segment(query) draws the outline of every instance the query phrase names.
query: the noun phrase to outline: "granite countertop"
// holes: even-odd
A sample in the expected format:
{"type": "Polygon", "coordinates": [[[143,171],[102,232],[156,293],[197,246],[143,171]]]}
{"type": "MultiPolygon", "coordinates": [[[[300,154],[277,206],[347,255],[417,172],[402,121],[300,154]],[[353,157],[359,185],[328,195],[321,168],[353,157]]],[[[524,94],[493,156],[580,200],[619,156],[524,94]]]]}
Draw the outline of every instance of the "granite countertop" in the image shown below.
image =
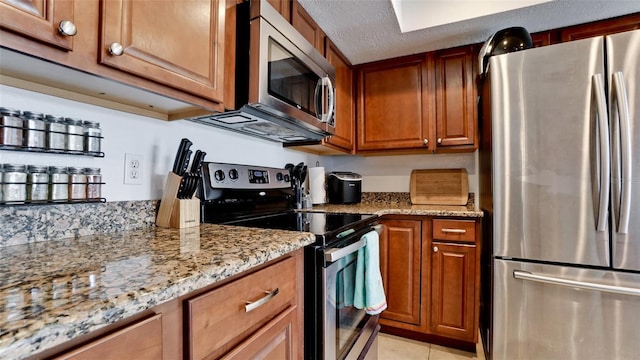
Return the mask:
{"type": "Polygon", "coordinates": [[[204,224],[199,227],[183,229],[165,229],[153,227],[148,229],[77,237],[51,241],[3,247],[0,256],[0,359],[18,359],[36,353],[186,294],[274,259],[312,243],[315,238],[311,233],[305,233],[204,224]]]}
{"type": "Polygon", "coordinates": [[[398,202],[394,203],[386,202],[363,202],[358,204],[344,205],[327,204],[319,205],[315,205],[311,208],[306,210],[317,211],[351,213],[374,214],[381,216],[386,215],[409,215],[428,216],[451,217],[468,217],[475,218],[483,216],[483,212],[477,209],[473,203],[463,206],[435,205],[414,205],[408,202],[398,202]]]}

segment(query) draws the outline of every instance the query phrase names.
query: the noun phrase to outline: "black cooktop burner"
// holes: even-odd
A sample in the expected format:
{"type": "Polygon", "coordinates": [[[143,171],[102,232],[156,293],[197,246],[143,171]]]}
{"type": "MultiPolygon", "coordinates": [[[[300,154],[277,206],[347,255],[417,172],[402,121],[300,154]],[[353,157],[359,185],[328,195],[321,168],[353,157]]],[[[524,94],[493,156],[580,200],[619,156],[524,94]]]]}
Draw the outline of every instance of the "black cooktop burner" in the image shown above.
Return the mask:
{"type": "Polygon", "coordinates": [[[225,222],[224,224],[251,227],[296,231],[310,232],[316,235],[318,241],[324,243],[328,240],[332,239],[336,239],[341,232],[353,230],[356,231],[375,222],[377,215],[365,214],[334,213],[314,212],[287,212],[263,216],[255,218],[225,222]]]}

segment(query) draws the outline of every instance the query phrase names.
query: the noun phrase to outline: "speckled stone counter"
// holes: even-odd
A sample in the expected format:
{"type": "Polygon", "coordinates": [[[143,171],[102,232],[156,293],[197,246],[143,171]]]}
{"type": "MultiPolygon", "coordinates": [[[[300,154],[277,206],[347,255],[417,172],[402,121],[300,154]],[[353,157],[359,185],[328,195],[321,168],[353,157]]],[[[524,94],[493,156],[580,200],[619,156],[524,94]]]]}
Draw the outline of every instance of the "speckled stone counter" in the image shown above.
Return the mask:
{"type": "Polygon", "coordinates": [[[296,250],[314,241],[314,236],[308,233],[268,230],[205,224],[199,227],[180,230],[155,228],[106,234],[98,234],[58,240],[3,247],[0,253],[0,359],[18,359],[62,343],[77,336],[82,335],[239,273],[296,250]]]}
{"type": "Polygon", "coordinates": [[[450,217],[469,217],[476,218],[484,215],[474,204],[474,197],[472,193],[469,202],[466,206],[424,205],[412,205],[409,197],[409,193],[362,193],[362,203],[347,205],[339,205],[331,204],[315,205],[309,210],[314,211],[353,213],[385,215],[412,215],[427,216],[450,217]]]}

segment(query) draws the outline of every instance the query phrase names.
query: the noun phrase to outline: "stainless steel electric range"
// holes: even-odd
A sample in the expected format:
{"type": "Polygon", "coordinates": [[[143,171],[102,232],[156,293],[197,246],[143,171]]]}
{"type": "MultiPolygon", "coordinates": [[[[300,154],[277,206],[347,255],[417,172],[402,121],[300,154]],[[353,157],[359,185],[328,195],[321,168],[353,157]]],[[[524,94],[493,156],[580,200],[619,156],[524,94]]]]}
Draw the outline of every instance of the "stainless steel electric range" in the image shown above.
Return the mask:
{"type": "Polygon", "coordinates": [[[378,316],[369,316],[364,310],[355,308],[349,298],[348,292],[354,290],[347,285],[355,278],[355,270],[360,248],[364,246],[363,235],[371,231],[379,230],[376,214],[363,214],[333,213],[296,210],[296,194],[298,181],[292,181],[290,170],[268,167],[208,162],[203,164],[202,183],[199,190],[202,222],[262,228],[309,232],[316,235],[316,243],[305,247],[305,305],[304,309],[305,359],[331,360],[335,359],[374,358],[377,351],[378,316]]]}

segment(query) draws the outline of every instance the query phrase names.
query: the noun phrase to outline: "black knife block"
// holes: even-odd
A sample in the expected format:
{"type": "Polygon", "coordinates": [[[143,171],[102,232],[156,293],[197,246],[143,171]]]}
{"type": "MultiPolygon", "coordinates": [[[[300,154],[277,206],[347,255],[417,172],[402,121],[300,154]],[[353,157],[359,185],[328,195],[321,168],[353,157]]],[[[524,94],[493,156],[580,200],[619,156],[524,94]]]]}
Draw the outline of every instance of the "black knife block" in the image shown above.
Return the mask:
{"type": "Polygon", "coordinates": [[[173,172],[169,172],[157,216],[156,221],[156,226],[167,228],[184,228],[198,226],[200,225],[200,199],[194,196],[190,199],[178,199],[177,196],[182,177],[173,172]]]}

